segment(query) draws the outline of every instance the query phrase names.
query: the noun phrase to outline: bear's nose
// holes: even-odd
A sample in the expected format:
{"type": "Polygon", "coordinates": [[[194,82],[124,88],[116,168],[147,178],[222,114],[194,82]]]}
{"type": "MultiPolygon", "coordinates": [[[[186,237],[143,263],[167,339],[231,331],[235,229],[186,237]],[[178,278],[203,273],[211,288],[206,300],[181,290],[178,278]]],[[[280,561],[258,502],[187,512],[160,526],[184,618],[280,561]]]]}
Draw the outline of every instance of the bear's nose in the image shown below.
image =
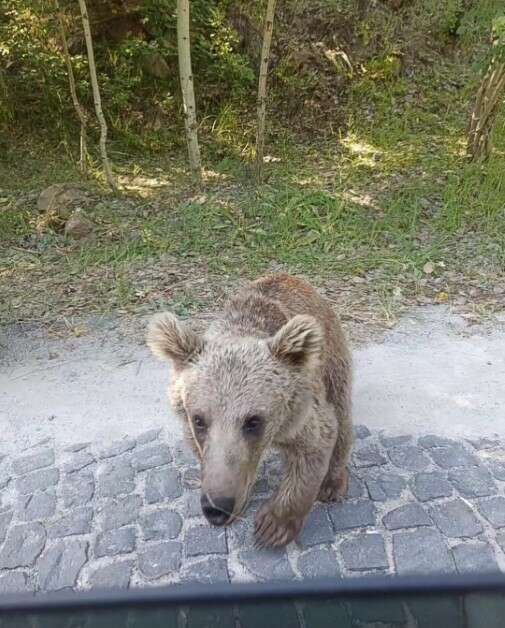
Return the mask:
{"type": "Polygon", "coordinates": [[[225,524],[229,519],[233,511],[235,504],[235,499],[233,498],[222,497],[210,500],[207,495],[203,494],[201,498],[201,506],[204,515],[211,524],[221,526],[225,524]]]}

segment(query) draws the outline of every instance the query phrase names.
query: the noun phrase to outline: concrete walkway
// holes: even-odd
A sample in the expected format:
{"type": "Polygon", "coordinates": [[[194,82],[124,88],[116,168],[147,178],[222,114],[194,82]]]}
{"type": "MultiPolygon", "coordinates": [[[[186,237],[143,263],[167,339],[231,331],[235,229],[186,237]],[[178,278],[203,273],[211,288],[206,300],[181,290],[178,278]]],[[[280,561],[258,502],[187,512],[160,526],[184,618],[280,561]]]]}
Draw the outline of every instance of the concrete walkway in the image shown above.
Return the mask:
{"type": "Polygon", "coordinates": [[[45,331],[5,330],[0,339],[2,362],[0,377],[0,591],[156,585],[189,580],[211,582],[379,574],[484,571],[505,570],[505,331],[472,331],[442,308],[417,310],[382,341],[355,350],[356,374],[355,400],[356,440],[348,499],[341,504],[315,507],[298,541],[282,551],[255,551],[252,546],[254,511],[278,483],[279,463],[274,456],[264,465],[247,515],[227,530],[210,528],[200,514],[196,463],[180,441],[180,428],[167,412],[164,390],[167,368],[153,360],[144,348],[140,329],[109,319],[91,321],[80,337],[51,338],[45,331]]]}

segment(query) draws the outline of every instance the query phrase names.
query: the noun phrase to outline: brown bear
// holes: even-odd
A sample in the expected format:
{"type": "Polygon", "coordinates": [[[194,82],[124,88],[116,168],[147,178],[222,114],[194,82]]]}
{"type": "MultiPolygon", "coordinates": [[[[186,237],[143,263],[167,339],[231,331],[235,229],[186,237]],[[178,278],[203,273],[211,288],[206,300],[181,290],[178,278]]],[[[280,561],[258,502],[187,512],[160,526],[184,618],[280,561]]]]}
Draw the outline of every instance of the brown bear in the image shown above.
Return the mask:
{"type": "Polygon", "coordinates": [[[351,401],[351,358],[342,330],[328,301],[306,282],[284,273],[260,278],[231,298],[203,335],[197,333],[170,313],[157,314],[150,323],[147,342],[154,354],[173,363],[173,373],[169,394],[173,409],[183,422],[186,435],[201,463],[202,512],[213,525],[229,524],[245,509],[255,482],[258,466],[267,450],[273,447],[281,451],[285,467],[284,476],[277,490],[257,513],[255,533],[259,545],[283,546],[296,537],[316,499],[329,502],[345,495],[347,486],[347,466],[352,442],[351,401]]]}

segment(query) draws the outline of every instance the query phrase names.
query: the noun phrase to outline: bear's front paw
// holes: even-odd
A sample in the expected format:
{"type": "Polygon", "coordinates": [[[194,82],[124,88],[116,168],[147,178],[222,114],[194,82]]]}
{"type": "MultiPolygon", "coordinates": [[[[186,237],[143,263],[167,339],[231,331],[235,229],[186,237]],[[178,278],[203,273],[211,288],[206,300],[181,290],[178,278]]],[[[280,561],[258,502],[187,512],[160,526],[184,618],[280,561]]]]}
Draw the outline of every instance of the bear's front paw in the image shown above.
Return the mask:
{"type": "Polygon", "coordinates": [[[281,547],[286,545],[297,536],[303,524],[303,517],[283,516],[282,512],[278,514],[275,509],[275,505],[267,502],[258,512],[256,516],[255,534],[257,547],[281,547]]]}

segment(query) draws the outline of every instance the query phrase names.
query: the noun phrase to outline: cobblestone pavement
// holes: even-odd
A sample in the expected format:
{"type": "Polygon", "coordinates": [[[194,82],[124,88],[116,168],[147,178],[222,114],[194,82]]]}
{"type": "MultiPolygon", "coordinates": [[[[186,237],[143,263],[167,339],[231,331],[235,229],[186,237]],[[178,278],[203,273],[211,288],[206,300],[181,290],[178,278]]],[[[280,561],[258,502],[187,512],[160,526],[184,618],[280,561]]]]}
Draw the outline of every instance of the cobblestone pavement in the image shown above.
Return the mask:
{"type": "Polygon", "coordinates": [[[161,430],[151,430],[134,439],[125,438],[109,444],[80,443],[56,453],[49,440],[14,456],[0,456],[0,592],[39,591],[104,587],[133,587],[191,581],[208,582],[307,578],[323,576],[346,577],[368,574],[446,573],[505,570],[505,442],[486,438],[475,441],[455,441],[431,435],[418,437],[371,434],[365,426],[357,426],[348,497],[342,504],[315,505],[298,540],[283,551],[253,549],[254,511],[279,480],[279,460],[274,457],[265,462],[256,486],[255,496],[244,518],[227,529],[209,527],[200,513],[197,463],[181,444],[168,444],[161,430]]]}

